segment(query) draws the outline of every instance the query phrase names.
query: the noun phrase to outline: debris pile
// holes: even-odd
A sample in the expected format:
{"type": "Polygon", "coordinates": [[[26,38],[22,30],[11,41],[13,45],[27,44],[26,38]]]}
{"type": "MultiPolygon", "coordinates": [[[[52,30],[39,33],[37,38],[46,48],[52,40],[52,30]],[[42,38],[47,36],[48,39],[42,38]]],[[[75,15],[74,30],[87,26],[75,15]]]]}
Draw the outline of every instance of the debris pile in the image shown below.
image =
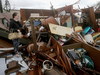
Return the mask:
{"type": "MultiPolygon", "coordinates": [[[[30,13],[31,16],[28,17],[26,22],[25,16],[21,15],[22,19],[22,22],[24,22],[23,26],[21,31],[23,36],[24,37],[20,38],[22,46],[19,47],[19,50],[21,50],[21,57],[18,58],[12,55],[10,56],[9,57],[8,53],[12,54],[13,52],[13,48],[9,48],[9,50],[5,50],[5,47],[0,45],[0,56],[4,56],[0,58],[0,59],[5,67],[2,69],[5,70],[1,75],[5,73],[7,75],[52,75],[79,75],[100,75],[100,64],[99,66],[100,61],[97,59],[99,59],[99,55],[100,53],[98,49],[99,49],[99,40],[100,33],[97,33],[97,28],[95,16],[92,6],[86,9],[80,9],[74,10],[73,7],[74,3],[73,5],[63,7],[52,11],[53,10],[49,10],[53,13],[49,14],[50,13],[43,14],[43,12],[47,12],[46,10],[42,11],[41,9],[42,15],[42,17],[39,13],[30,13]],[[7,54],[6,56],[4,55],[7,54]],[[4,61],[5,59],[5,63],[4,61]]],[[[7,37],[10,31],[9,32],[8,28],[4,26],[6,25],[0,24],[0,33],[4,31],[5,29],[5,35],[7,36],[0,35],[1,37],[6,38],[7,42],[8,41],[7,37]]],[[[21,10],[21,14],[26,12],[22,12],[22,8],[21,10]]],[[[75,4],[78,3],[77,1],[75,4]]],[[[0,16],[3,18],[5,17],[0,16]]]]}

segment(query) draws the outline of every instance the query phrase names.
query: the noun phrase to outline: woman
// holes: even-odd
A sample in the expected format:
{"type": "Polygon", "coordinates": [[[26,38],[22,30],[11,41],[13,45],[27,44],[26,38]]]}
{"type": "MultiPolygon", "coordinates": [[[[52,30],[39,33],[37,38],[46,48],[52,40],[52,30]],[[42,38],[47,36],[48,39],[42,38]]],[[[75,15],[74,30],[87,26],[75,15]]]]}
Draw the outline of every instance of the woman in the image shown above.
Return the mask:
{"type": "MultiPolygon", "coordinates": [[[[15,12],[15,14],[14,12],[12,16],[13,18],[14,19],[10,19],[10,25],[9,30],[12,29],[13,29],[13,32],[20,32],[20,28],[22,27],[21,23],[19,21],[19,14],[15,12]]],[[[19,38],[15,39],[12,40],[14,47],[14,51],[16,56],[19,57],[18,49],[20,41],[19,42],[19,38]]]]}

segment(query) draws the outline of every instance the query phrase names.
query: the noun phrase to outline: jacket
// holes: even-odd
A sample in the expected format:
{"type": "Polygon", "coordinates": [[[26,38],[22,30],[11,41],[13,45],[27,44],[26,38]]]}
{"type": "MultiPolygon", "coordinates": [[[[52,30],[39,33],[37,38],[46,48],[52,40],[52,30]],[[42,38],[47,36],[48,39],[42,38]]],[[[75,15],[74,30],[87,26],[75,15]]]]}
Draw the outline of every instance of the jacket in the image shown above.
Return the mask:
{"type": "Polygon", "coordinates": [[[20,27],[22,27],[21,23],[18,21],[13,20],[15,19],[10,19],[10,23],[9,30],[12,29],[13,29],[13,32],[19,32],[16,30],[20,30],[20,27]]]}

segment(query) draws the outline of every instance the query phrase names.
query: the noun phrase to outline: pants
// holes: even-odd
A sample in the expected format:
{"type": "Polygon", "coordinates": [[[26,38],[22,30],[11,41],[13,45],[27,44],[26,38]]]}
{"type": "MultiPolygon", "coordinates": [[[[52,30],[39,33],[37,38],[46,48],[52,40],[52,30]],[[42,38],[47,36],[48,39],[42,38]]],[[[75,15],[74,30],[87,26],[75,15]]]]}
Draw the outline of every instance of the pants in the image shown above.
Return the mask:
{"type": "Polygon", "coordinates": [[[15,54],[17,54],[19,46],[20,40],[19,42],[19,38],[15,39],[12,40],[14,46],[14,50],[15,54]]]}

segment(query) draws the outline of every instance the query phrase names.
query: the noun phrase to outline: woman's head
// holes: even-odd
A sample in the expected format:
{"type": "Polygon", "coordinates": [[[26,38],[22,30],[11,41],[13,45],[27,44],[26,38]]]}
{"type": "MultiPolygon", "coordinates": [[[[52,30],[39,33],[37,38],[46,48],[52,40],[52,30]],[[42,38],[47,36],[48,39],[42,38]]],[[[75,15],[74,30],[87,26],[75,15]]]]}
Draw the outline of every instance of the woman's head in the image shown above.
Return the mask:
{"type": "Polygon", "coordinates": [[[16,11],[15,14],[14,12],[12,16],[13,18],[14,19],[18,20],[19,19],[19,15],[16,11]]]}

